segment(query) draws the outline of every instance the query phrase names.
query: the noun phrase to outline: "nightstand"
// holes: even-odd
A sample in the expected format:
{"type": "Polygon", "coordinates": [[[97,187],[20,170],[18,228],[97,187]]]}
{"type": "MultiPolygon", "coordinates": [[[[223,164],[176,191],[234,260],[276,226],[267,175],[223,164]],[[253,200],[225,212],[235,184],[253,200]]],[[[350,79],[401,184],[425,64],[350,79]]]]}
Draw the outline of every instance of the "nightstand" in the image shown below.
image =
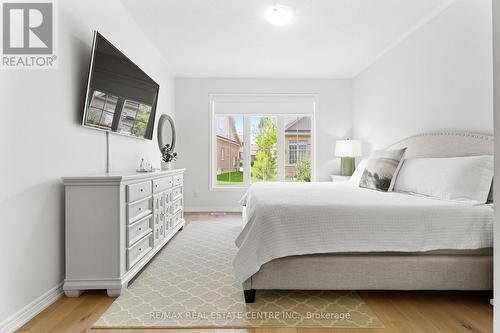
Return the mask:
{"type": "Polygon", "coordinates": [[[348,176],[334,175],[330,175],[331,181],[334,182],[343,182],[350,181],[348,180],[352,177],[348,176]]]}

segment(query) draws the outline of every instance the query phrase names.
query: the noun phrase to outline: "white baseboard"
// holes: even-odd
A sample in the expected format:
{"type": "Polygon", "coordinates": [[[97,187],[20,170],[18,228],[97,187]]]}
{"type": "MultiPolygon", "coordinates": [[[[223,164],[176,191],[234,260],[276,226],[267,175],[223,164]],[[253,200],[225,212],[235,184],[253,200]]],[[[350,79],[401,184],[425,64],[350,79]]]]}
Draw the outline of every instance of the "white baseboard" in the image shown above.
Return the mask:
{"type": "Polygon", "coordinates": [[[9,333],[13,332],[21,327],[30,320],[53,303],[63,295],[62,282],[57,285],[30,303],[0,323],[0,333],[9,333]]]}
{"type": "Polygon", "coordinates": [[[184,211],[187,212],[242,212],[242,207],[240,206],[225,206],[227,207],[219,206],[212,207],[204,206],[184,206],[184,211]]]}

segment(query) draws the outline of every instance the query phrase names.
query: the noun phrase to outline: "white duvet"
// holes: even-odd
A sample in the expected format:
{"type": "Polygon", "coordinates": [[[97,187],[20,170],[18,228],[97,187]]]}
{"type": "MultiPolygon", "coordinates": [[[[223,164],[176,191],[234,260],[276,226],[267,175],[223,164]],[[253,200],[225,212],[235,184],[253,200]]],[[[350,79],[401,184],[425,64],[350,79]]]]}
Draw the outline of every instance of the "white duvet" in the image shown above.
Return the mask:
{"type": "Polygon", "coordinates": [[[274,259],[294,255],[343,252],[382,252],[386,251],[415,252],[445,249],[475,249],[492,247],[493,237],[493,207],[489,205],[474,205],[444,201],[394,192],[385,193],[361,188],[345,183],[259,183],[252,185],[242,199],[242,204],[246,206],[247,222],[235,243],[239,249],[234,260],[235,275],[240,281],[244,281],[258,271],[262,265],[274,259]]]}

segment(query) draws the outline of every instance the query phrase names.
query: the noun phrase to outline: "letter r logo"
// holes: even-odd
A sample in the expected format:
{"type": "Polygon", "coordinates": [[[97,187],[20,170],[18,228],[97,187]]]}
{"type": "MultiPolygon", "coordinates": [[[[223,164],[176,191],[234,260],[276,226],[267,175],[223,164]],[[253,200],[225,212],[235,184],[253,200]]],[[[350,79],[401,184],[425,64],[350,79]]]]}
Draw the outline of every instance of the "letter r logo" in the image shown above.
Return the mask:
{"type": "Polygon", "coordinates": [[[53,3],[3,3],[3,54],[51,54],[53,51],[53,3]]]}

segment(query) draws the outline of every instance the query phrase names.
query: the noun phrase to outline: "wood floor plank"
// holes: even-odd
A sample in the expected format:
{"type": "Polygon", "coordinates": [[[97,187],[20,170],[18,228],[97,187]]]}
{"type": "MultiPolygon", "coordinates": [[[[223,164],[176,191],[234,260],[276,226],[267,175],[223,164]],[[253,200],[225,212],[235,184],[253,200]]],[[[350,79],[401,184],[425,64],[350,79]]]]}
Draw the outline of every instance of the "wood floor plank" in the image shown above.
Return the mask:
{"type": "Polygon", "coordinates": [[[73,298],[64,297],[59,300],[50,306],[26,324],[19,329],[18,332],[29,332],[46,331],[54,325],[61,318],[66,316],[74,311],[76,307],[84,301],[85,297],[73,298]]]}

